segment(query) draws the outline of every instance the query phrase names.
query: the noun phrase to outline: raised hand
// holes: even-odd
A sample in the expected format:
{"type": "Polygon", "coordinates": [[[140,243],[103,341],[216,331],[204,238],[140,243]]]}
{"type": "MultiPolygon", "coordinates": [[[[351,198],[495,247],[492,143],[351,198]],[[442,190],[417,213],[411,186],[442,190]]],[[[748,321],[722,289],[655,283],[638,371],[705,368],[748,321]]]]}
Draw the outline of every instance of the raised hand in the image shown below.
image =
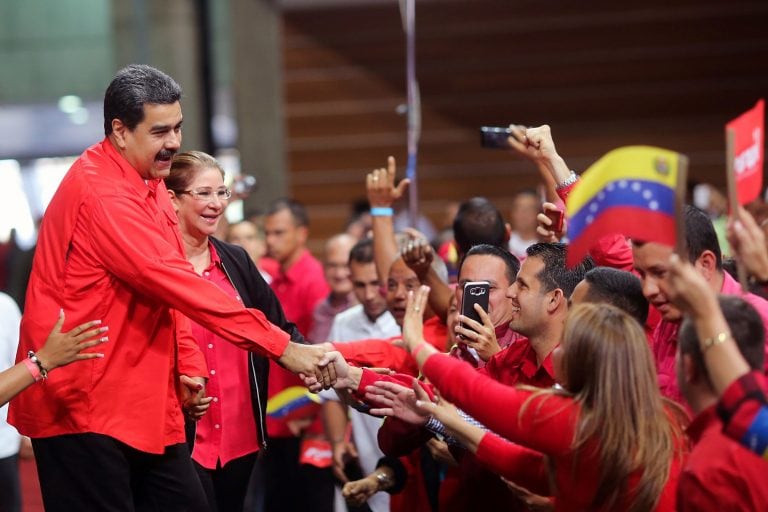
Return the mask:
{"type": "Polygon", "coordinates": [[[461,424],[466,424],[463,418],[459,415],[455,406],[449,402],[436,395],[431,401],[425,390],[418,385],[414,385],[413,388],[416,398],[415,407],[421,414],[431,416],[438,420],[445,426],[449,433],[453,433],[456,429],[460,428],[461,424]]]}
{"type": "Polygon", "coordinates": [[[100,326],[101,320],[90,321],[79,325],[66,333],[61,330],[65,320],[65,315],[62,309],[56,322],[44,345],[36,354],[46,370],[49,371],[55,368],[69,364],[75,361],[104,357],[103,353],[90,352],[85,354],[81,351],[108,342],[108,336],[102,335],[108,331],[108,326],[100,326]]]}
{"type": "Polygon", "coordinates": [[[762,283],[768,281],[768,249],[766,245],[766,238],[764,232],[757,224],[751,214],[740,206],[738,212],[729,221],[727,231],[727,239],[739,264],[744,266],[750,274],[762,283]]]}
{"type": "Polygon", "coordinates": [[[669,261],[669,267],[667,279],[658,280],[659,287],[666,297],[684,312],[697,317],[705,316],[714,309],[719,310],[716,294],[705,279],[689,262],[681,260],[677,254],[672,254],[669,261]]]}
{"type": "Polygon", "coordinates": [[[424,425],[428,420],[429,416],[422,413],[416,408],[416,394],[412,389],[393,382],[383,381],[378,381],[373,385],[366,388],[365,398],[380,405],[375,408],[371,408],[370,413],[379,416],[388,416],[395,417],[410,424],[419,425],[424,425]]]}
{"type": "Polygon", "coordinates": [[[430,290],[430,287],[421,285],[416,292],[409,292],[406,307],[406,311],[403,322],[403,334],[402,338],[410,351],[413,351],[420,343],[424,341],[423,332],[423,319],[424,311],[427,306],[427,302],[430,290]]]}
{"type": "Polygon", "coordinates": [[[501,350],[495,334],[495,328],[488,315],[479,304],[474,304],[474,309],[479,315],[483,323],[481,324],[472,319],[459,314],[459,321],[455,328],[455,332],[463,337],[464,342],[469,346],[475,349],[482,360],[487,362],[492,356],[501,350]]]}
{"type": "Polygon", "coordinates": [[[432,247],[426,239],[422,237],[408,241],[401,250],[402,257],[407,266],[413,270],[422,282],[429,271],[434,258],[434,252],[432,247]]]}
{"type": "Polygon", "coordinates": [[[553,222],[545,213],[549,211],[558,211],[559,209],[554,203],[546,202],[542,204],[543,212],[536,215],[538,224],[536,230],[538,235],[542,238],[544,242],[559,242],[567,233],[567,219],[563,219],[563,229],[560,231],[556,231],[552,229],[553,222]]]}
{"type": "Polygon", "coordinates": [[[396,164],[394,156],[389,156],[387,162],[387,167],[375,169],[367,175],[366,180],[367,197],[371,207],[391,207],[404,193],[410,182],[408,179],[404,179],[395,187],[396,164]]]}

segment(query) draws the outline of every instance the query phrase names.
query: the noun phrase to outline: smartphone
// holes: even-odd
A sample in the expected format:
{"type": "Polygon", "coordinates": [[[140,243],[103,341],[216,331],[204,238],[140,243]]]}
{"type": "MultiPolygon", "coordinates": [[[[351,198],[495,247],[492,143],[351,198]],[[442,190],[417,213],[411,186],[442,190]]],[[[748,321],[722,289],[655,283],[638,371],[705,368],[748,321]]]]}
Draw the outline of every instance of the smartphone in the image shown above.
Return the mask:
{"type": "Polygon", "coordinates": [[[494,127],[484,126],[480,128],[481,142],[481,146],[484,148],[501,149],[507,149],[511,147],[509,143],[509,138],[512,134],[510,127],[494,127]]]}
{"type": "Polygon", "coordinates": [[[462,302],[460,311],[463,316],[470,318],[481,324],[483,324],[479,314],[475,311],[474,304],[479,304],[484,311],[488,312],[489,300],[490,283],[486,281],[472,281],[464,284],[462,302]]]}
{"type": "Polygon", "coordinates": [[[543,213],[552,221],[552,225],[548,228],[557,233],[561,233],[563,229],[564,217],[564,212],[561,210],[547,210],[543,213]]]}

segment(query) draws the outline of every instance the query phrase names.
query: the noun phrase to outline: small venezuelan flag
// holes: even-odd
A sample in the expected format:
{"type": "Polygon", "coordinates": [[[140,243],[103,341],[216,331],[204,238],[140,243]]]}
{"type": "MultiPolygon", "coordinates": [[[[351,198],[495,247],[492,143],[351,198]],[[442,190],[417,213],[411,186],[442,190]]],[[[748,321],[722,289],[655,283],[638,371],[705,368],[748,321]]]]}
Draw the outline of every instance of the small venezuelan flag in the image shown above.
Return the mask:
{"type": "Polygon", "coordinates": [[[632,238],[674,246],[676,238],[675,209],[675,192],[677,187],[679,154],[665,149],[648,146],[627,146],[610,151],[587,170],[567,198],[568,234],[570,241],[567,257],[567,266],[572,267],[588,254],[590,249],[601,237],[617,233],[632,238]]]}
{"type": "Polygon", "coordinates": [[[293,419],[303,417],[308,417],[314,414],[319,406],[321,400],[319,396],[307,390],[307,388],[298,386],[292,386],[276,394],[269,399],[267,403],[267,415],[273,418],[282,419],[293,419]]]}

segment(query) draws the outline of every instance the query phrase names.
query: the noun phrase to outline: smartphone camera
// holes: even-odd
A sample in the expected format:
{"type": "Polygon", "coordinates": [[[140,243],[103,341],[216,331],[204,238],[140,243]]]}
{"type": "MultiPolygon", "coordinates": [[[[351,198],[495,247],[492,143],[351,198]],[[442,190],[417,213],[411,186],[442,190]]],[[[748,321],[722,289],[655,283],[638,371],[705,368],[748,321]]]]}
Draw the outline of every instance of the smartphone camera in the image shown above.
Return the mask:
{"type": "Polygon", "coordinates": [[[482,148],[499,149],[506,149],[510,148],[509,137],[512,136],[512,130],[508,127],[496,127],[484,126],[480,128],[481,144],[482,148]]]}

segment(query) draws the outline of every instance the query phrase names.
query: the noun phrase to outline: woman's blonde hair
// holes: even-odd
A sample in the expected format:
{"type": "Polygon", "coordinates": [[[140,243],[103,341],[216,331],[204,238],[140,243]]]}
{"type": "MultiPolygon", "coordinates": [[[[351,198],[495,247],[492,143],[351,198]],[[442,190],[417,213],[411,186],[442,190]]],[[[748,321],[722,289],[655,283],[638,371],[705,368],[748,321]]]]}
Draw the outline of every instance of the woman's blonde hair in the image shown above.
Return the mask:
{"type": "Polygon", "coordinates": [[[172,190],[178,193],[187,189],[193,180],[196,173],[203,169],[212,168],[218,170],[224,179],[225,174],[223,169],[217,160],[209,154],[199,151],[187,151],[175,155],[171,167],[169,175],[164,180],[167,189],[172,190]]]}
{"type": "Polygon", "coordinates": [[[567,392],[580,406],[580,416],[572,446],[577,456],[585,450],[596,451],[600,471],[599,480],[591,509],[612,510],[621,503],[629,503],[629,511],[648,511],[654,509],[670,475],[670,464],[682,448],[682,425],[685,412],[671,404],[666,404],[659,391],[656,371],[644,331],[637,321],[618,308],[607,304],[580,304],[570,311],[564,330],[561,368],[566,380],[564,384],[567,392]],[[639,474],[636,488],[629,490],[630,475],[639,474]]]}

